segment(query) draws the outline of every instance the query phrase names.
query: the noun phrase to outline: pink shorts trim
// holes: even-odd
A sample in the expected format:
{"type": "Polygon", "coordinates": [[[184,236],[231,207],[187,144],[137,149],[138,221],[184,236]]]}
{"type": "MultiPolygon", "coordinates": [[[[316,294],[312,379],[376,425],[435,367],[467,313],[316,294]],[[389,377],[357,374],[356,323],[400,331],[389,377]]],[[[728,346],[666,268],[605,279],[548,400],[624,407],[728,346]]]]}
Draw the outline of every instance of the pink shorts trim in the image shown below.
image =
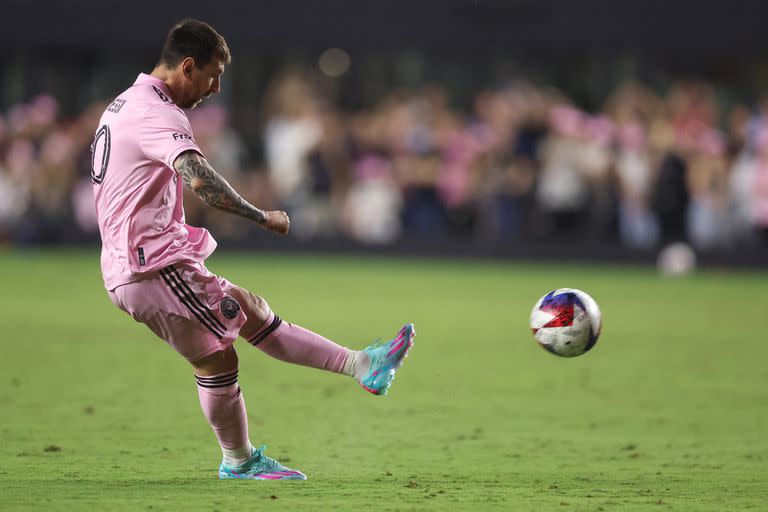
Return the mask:
{"type": "Polygon", "coordinates": [[[234,342],[247,318],[242,307],[229,292],[234,287],[230,282],[208,271],[202,263],[176,263],[149,275],[139,281],[122,285],[109,292],[112,302],[139,322],[143,323],[159,337],[164,340],[189,361],[193,362],[226,348],[234,342]]]}

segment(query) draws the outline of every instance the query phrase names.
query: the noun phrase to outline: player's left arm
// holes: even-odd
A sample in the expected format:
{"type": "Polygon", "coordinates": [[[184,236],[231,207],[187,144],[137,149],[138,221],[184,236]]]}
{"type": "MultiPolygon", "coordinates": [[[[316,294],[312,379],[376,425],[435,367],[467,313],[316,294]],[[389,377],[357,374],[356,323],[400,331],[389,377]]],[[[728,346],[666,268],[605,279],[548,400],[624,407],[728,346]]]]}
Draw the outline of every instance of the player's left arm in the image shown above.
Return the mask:
{"type": "Polygon", "coordinates": [[[240,196],[234,188],[219,174],[212,167],[203,156],[196,151],[191,150],[181,153],[174,161],[174,168],[178,171],[184,182],[192,191],[206,203],[213,207],[245,218],[253,221],[266,229],[282,235],[287,234],[290,224],[287,214],[282,211],[264,211],[252,205],[240,196]]]}

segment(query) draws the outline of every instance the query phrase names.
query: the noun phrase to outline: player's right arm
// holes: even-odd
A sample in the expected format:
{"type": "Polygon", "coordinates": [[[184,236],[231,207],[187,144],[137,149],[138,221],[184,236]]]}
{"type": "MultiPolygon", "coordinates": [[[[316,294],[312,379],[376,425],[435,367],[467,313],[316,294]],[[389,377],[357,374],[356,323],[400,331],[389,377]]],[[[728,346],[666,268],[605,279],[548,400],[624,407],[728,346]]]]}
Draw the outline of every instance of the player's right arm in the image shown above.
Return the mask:
{"type": "Polygon", "coordinates": [[[257,208],[242,198],[226,180],[212,168],[205,158],[196,151],[190,150],[182,153],[174,160],[173,165],[182,178],[186,186],[190,188],[199,198],[209,205],[220,210],[240,216],[255,222],[267,230],[283,235],[287,234],[290,224],[287,214],[283,211],[264,211],[257,208]]]}

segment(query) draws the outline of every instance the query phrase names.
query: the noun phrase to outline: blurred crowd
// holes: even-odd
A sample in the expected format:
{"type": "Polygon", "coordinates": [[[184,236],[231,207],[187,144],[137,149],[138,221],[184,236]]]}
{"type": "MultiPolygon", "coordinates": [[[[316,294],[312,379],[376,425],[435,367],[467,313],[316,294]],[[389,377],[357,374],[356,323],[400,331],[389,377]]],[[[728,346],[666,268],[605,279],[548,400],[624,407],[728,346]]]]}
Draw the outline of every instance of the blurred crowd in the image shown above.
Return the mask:
{"type": "MultiPolygon", "coordinates": [[[[224,102],[207,104],[188,112],[197,142],[213,166],[259,207],[287,209],[292,217],[292,235],[305,239],[343,237],[374,244],[389,244],[403,236],[456,237],[505,241],[560,237],[576,241],[618,241],[631,248],[645,249],[683,240],[702,250],[745,247],[768,243],[768,99],[753,105],[720,103],[712,85],[704,82],[679,82],[660,92],[636,82],[623,83],[592,113],[581,109],[563,91],[517,79],[475,93],[466,109],[458,110],[440,85],[394,91],[362,109],[345,110],[304,70],[288,70],[274,77],[264,97],[259,122],[258,158],[234,123],[224,102]]],[[[60,118],[56,98],[42,95],[0,113],[0,243],[74,242],[98,236],[89,178],[91,159],[89,147],[100,115],[111,98],[90,106],[77,118],[60,118]]],[[[212,211],[191,196],[185,199],[188,223],[209,226],[218,239],[249,236],[235,220],[212,211]]]]}

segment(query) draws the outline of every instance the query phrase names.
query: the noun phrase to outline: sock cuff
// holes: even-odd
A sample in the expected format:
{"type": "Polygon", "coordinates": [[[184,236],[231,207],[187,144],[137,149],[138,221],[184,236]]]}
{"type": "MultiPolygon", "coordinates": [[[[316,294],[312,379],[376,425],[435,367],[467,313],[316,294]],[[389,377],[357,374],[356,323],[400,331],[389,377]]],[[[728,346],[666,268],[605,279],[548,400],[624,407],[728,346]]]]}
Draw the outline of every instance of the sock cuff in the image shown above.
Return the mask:
{"type": "Polygon", "coordinates": [[[253,456],[255,449],[249,440],[243,447],[233,449],[222,447],[223,463],[231,467],[237,467],[247,462],[253,456]]]}
{"type": "Polygon", "coordinates": [[[237,383],[238,377],[238,369],[233,372],[229,372],[213,376],[199,376],[195,374],[195,378],[198,386],[206,388],[217,388],[226,387],[237,383]]]}
{"type": "Polygon", "coordinates": [[[281,318],[270,311],[270,315],[264,325],[251,337],[246,340],[250,343],[255,346],[263,341],[272,334],[280,327],[283,322],[281,318]]]}

